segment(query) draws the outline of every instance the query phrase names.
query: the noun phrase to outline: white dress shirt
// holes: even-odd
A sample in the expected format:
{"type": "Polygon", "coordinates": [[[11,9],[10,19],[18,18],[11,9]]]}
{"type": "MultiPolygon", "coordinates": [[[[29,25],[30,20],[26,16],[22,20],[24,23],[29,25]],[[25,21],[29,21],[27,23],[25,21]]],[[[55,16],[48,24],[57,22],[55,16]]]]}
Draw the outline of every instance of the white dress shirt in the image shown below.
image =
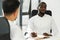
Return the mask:
{"type": "Polygon", "coordinates": [[[38,36],[39,35],[42,35],[44,33],[53,34],[51,35],[56,36],[58,32],[58,30],[54,21],[52,17],[46,14],[42,17],[38,16],[39,15],[34,16],[31,18],[30,19],[28,23],[27,32],[28,32],[27,36],[28,38],[31,37],[30,34],[32,32],[36,32],[38,36]],[[52,29],[52,33],[50,33],[50,29],[52,29]]]}
{"type": "Polygon", "coordinates": [[[22,31],[19,26],[18,26],[13,22],[15,21],[12,21],[8,20],[8,21],[10,25],[10,36],[11,40],[24,40],[24,38],[22,32],[22,31]]]}

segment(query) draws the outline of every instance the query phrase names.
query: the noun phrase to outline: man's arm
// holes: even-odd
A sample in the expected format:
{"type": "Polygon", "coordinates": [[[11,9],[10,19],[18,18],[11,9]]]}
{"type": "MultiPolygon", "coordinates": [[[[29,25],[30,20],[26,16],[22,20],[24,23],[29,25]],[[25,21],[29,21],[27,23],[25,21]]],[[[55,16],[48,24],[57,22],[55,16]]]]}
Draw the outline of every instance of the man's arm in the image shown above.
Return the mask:
{"type": "Polygon", "coordinates": [[[52,36],[57,36],[58,34],[58,29],[53,18],[51,18],[51,24],[52,32],[52,36]]]}

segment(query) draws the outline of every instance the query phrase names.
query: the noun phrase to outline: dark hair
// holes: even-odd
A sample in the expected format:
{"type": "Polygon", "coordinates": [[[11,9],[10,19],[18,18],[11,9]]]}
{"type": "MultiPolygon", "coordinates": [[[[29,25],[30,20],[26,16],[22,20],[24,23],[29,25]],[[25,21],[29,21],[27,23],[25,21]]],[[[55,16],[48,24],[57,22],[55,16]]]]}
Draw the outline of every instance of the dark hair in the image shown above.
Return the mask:
{"type": "Polygon", "coordinates": [[[45,2],[41,2],[38,6],[39,7],[43,5],[44,4],[47,8],[47,4],[45,2]]]}
{"type": "Polygon", "coordinates": [[[17,0],[4,0],[3,2],[2,0],[2,5],[4,14],[9,15],[10,13],[11,15],[13,11],[14,13],[19,6],[20,4],[21,3],[17,0]]]}

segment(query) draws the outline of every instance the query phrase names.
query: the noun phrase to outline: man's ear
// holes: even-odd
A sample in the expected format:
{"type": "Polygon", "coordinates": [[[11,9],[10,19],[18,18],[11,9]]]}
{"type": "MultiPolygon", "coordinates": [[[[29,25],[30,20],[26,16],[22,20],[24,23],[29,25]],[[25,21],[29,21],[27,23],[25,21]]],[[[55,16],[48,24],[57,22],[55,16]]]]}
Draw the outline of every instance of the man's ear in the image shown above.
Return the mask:
{"type": "Polygon", "coordinates": [[[37,7],[37,10],[41,9],[39,8],[41,7],[37,7]]]}
{"type": "Polygon", "coordinates": [[[15,11],[13,15],[15,16],[16,15],[15,11]]]}

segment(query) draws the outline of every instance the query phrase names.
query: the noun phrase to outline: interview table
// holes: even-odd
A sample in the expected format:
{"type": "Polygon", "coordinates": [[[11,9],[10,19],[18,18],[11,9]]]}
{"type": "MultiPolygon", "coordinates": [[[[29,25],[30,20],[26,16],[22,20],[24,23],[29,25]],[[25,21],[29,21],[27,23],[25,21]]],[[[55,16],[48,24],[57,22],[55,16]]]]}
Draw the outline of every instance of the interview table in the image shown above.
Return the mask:
{"type": "MultiPolygon", "coordinates": [[[[38,39],[41,40],[60,40],[60,36],[55,36],[57,37],[53,37],[42,39],[38,39]]],[[[35,40],[35,38],[28,38],[30,39],[26,39],[29,40],[35,40]]]]}

